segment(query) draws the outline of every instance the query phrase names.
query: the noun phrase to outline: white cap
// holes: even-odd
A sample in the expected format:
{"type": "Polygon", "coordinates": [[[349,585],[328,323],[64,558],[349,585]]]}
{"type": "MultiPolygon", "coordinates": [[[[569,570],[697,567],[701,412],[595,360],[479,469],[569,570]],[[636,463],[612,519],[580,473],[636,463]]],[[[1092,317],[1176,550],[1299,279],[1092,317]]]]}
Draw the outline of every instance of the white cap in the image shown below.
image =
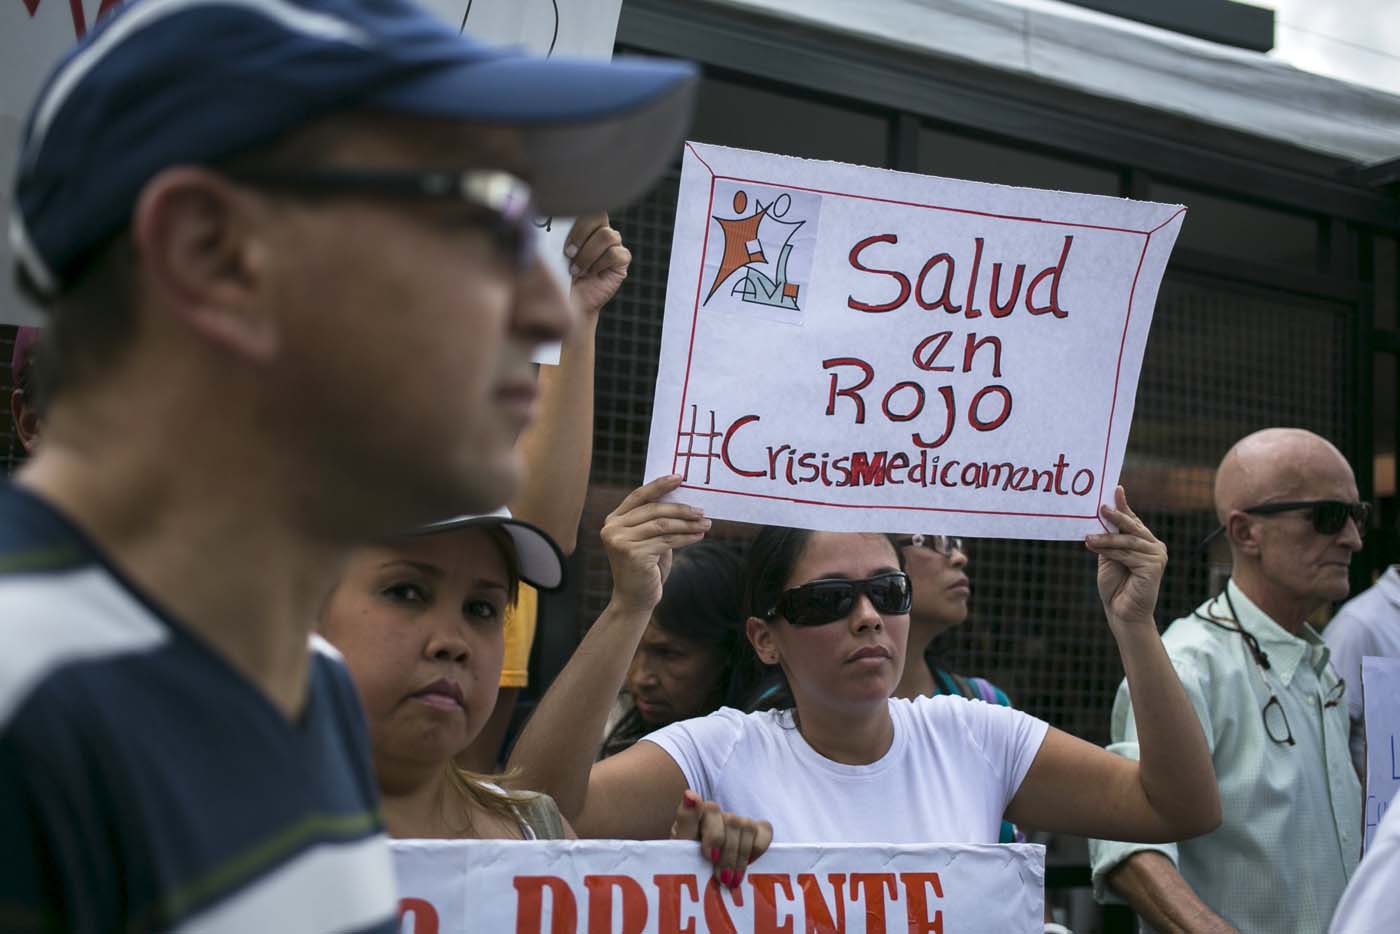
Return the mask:
{"type": "Polygon", "coordinates": [[[534,525],[512,517],[508,509],[503,507],[491,514],[463,515],[425,525],[416,530],[414,534],[433,534],[462,528],[500,526],[510,535],[517,553],[519,577],[526,583],[539,590],[554,591],[562,587],[564,580],[564,556],[562,551],[549,535],[534,525]]]}

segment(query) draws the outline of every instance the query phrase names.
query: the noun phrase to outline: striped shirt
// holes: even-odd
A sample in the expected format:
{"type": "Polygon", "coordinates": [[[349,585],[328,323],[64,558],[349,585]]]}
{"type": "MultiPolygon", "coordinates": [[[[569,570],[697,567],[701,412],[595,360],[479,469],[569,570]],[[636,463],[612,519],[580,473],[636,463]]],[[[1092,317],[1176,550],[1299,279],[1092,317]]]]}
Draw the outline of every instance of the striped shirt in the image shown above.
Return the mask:
{"type": "Polygon", "coordinates": [[[0,756],[0,931],[31,931],[332,932],[395,931],[396,898],[390,853],[381,827],[362,713],[344,665],[324,643],[311,655],[307,703],[297,722],[289,721],[260,690],[126,581],[83,534],[34,496],[6,484],[0,490],[0,756]]]}

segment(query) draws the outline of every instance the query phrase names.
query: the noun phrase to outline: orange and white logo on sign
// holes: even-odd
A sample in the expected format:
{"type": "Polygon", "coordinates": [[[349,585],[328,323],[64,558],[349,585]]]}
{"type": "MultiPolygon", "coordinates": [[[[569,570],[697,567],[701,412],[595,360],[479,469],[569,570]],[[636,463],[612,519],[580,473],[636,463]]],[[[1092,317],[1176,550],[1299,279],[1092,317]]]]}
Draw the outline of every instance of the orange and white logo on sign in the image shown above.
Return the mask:
{"type": "Polygon", "coordinates": [[[727,311],[774,310],[761,316],[797,322],[806,297],[822,196],[808,192],[791,192],[740,182],[721,182],[716,188],[714,203],[733,209],[712,214],[712,234],[718,232],[722,249],[710,251],[706,257],[704,275],[707,285],[703,304],[709,308],[717,295],[727,311]]]}

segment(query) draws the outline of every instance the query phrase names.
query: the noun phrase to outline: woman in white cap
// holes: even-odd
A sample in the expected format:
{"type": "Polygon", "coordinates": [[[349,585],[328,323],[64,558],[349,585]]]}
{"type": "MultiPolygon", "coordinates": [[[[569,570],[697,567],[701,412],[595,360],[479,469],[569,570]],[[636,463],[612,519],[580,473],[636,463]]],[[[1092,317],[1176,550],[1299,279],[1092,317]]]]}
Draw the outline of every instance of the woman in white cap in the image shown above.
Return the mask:
{"type": "MultiPolygon", "coordinates": [[[[322,611],[319,630],[343,655],[360,692],[369,726],[372,757],[388,834],[402,838],[486,838],[543,839],[575,836],[549,796],[511,786],[511,776],[487,777],[460,769],[452,759],[478,735],[495,705],[503,657],[503,619],[522,581],[547,592],[563,584],[563,557],[557,545],[541,530],[502,511],[490,515],[458,517],[356,552],[322,611]]],[[[725,850],[728,836],[753,835],[754,826],[687,792],[678,802],[675,836],[701,840],[704,853],[725,850]]]]}
{"type": "Polygon", "coordinates": [[[420,533],[357,550],[325,606],[319,632],[342,652],[358,687],[369,724],[375,773],[380,786],[384,820],[390,836],[418,838],[486,837],[555,838],[572,835],[548,796],[509,791],[491,780],[455,767],[451,758],[475,739],[495,706],[504,649],[503,624],[521,581],[549,591],[562,583],[562,557],[543,531],[502,514],[462,517],[428,527],[420,533]]]}

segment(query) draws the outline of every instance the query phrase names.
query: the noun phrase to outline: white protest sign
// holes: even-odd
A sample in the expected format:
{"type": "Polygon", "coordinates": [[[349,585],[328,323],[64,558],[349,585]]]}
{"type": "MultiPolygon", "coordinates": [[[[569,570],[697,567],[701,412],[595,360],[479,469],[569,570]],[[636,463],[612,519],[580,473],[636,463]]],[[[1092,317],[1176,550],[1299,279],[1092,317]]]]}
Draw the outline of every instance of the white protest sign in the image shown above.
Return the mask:
{"type": "Polygon", "coordinates": [[[63,54],[94,25],[99,17],[118,4],[113,0],[11,0],[0,4],[0,324],[40,325],[42,320],[37,310],[21,300],[12,283],[13,254],[7,233],[12,181],[15,171],[24,119],[41,85],[63,54]]]}
{"type": "Polygon", "coordinates": [[[812,528],[1071,540],[1102,529],[1097,505],[1112,501],[1133,412],[1138,375],[1159,284],[1186,208],[1123,199],[990,185],[687,143],[677,210],[646,476],[677,473],[687,480],[673,498],[704,508],[709,517],[812,528]]]}
{"type": "MultiPolygon", "coordinates": [[[[611,59],[623,0],[426,0],[426,5],[474,38],[502,45],[522,46],[539,55],[611,59]]],[[[539,247],[545,262],[567,295],[571,284],[570,264],[563,251],[573,218],[541,218],[538,222],[543,229],[539,247]]],[[[538,352],[536,362],[558,364],[560,347],[551,344],[538,352]]]]}
{"type": "Polygon", "coordinates": [[[795,932],[862,934],[1039,934],[1043,925],[1044,848],[1038,845],[918,846],[842,845],[777,845],[751,866],[737,890],[719,887],[694,842],[564,841],[399,841],[393,842],[402,913],[401,934],[791,934],[795,932]]]}
{"type": "Polygon", "coordinates": [[[521,45],[540,55],[559,54],[580,57],[611,59],[623,0],[459,0],[453,3],[442,0],[430,0],[429,6],[448,16],[456,25],[464,25],[467,34],[500,44],[521,45]]]}
{"type": "Polygon", "coordinates": [[[1400,753],[1397,749],[1397,739],[1400,735],[1400,659],[1367,656],[1362,658],[1362,686],[1367,766],[1364,817],[1363,851],[1370,846],[1377,827],[1400,787],[1400,753]]]}

